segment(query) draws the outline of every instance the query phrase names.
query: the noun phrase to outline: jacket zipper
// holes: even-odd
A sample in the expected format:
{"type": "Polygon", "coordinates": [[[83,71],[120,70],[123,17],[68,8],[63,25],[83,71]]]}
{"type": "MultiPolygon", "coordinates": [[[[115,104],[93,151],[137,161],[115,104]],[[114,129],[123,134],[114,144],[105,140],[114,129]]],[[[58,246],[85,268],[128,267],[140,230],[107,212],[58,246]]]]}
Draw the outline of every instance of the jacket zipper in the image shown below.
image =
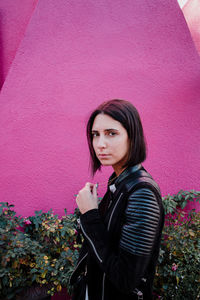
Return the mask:
{"type": "Polygon", "coordinates": [[[88,254],[89,253],[86,253],[83,258],[79,261],[76,267],[70,277],[70,281],[72,277],[75,272],[78,268],[81,263],[86,257],[88,254]]]}
{"type": "Polygon", "coordinates": [[[95,253],[97,257],[100,262],[101,264],[102,262],[102,260],[98,254],[94,245],[92,241],[86,233],[83,228],[81,222],[80,223],[80,224],[82,231],[89,241],[92,246],[95,253]]]}
{"type": "Polygon", "coordinates": [[[105,276],[106,274],[104,272],[103,276],[102,289],[102,300],[104,300],[104,288],[105,280],[105,276]]]}
{"type": "Polygon", "coordinates": [[[112,218],[115,210],[123,194],[123,192],[122,192],[119,197],[113,209],[109,220],[108,227],[107,226],[108,231],[109,231],[112,218]]]}

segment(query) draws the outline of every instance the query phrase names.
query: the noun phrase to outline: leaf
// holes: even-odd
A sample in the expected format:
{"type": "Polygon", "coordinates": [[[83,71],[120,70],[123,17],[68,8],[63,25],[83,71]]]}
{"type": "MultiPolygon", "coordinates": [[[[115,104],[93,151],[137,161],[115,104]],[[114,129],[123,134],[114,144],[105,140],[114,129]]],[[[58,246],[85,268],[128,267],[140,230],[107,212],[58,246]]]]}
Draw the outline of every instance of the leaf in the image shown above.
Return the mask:
{"type": "Polygon", "coordinates": [[[183,197],[182,194],[178,194],[177,198],[178,198],[179,201],[181,201],[183,197]]]}
{"type": "Polygon", "coordinates": [[[189,235],[193,237],[195,237],[195,234],[193,230],[191,229],[189,229],[189,235]]]}
{"type": "Polygon", "coordinates": [[[46,269],[41,275],[42,278],[45,278],[48,271],[46,269]]]}
{"type": "Polygon", "coordinates": [[[58,287],[56,288],[58,293],[59,292],[62,290],[62,286],[60,284],[56,286],[58,287]]]}

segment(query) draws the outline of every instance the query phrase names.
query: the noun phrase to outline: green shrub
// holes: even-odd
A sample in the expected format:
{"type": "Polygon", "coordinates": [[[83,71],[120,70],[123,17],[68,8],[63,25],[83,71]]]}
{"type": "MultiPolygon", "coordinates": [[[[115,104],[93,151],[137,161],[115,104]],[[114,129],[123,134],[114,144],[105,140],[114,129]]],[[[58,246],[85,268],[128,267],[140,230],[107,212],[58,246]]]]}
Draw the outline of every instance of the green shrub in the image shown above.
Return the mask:
{"type": "Polygon", "coordinates": [[[163,202],[166,213],[165,225],[163,231],[163,237],[161,243],[161,247],[158,266],[157,266],[155,279],[154,283],[155,299],[167,299],[186,300],[190,299],[193,300],[200,299],[200,212],[196,212],[192,210],[188,212],[183,211],[188,201],[192,201],[195,199],[199,201],[200,197],[200,192],[197,192],[193,191],[181,191],[177,194],[172,196],[169,195],[163,198],[163,202]]]}
{"type": "Polygon", "coordinates": [[[42,247],[38,244],[33,242],[26,236],[20,231],[16,228],[21,228],[23,225],[23,219],[15,216],[15,212],[10,209],[14,206],[6,203],[1,203],[0,212],[0,297],[8,296],[9,299],[14,297],[16,293],[20,292],[24,287],[32,284],[32,277],[29,271],[29,266],[34,259],[34,255],[41,251],[42,247]]]}
{"type": "Polygon", "coordinates": [[[78,256],[78,250],[80,246],[76,242],[76,212],[67,216],[65,210],[65,215],[60,219],[50,211],[46,213],[36,211],[33,217],[26,218],[16,217],[15,212],[12,210],[13,206],[6,203],[0,203],[0,292],[0,298],[4,298],[12,299],[26,287],[29,287],[36,283],[42,285],[50,284],[51,288],[49,293],[53,295],[55,291],[59,291],[64,287],[69,287],[69,280],[77,260],[78,256]]]}

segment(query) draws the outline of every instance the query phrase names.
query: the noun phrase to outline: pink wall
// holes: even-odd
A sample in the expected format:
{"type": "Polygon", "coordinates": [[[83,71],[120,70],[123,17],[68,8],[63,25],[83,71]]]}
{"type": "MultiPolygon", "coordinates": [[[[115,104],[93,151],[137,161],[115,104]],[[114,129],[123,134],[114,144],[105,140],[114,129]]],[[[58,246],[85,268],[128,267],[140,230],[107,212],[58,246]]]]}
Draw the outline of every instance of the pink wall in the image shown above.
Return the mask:
{"type": "Polygon", "coordinates": [[[2,0],[0,3],[0,89],[5,79],[11,64],[15,56],[18,47],[24,35],[24,32],[26,28],[35,6],[38,0],[28,0],[30,1],[24,0],[2,0]]]}
{"type": "MultiPolygon", "coordinates": [[[[148,158],[145,165],[161,186],[163,195],[176,192],[181,189],[199,189],[200,167],[199,111],[200,107],[200,61],[182,13],[176,1],[153,0],[149,1],[139,0],[135,1],[127,0],[125,6],[122,0],[105,0],[95,1],[83,0],[68,2],[64,0],[50,0],[38,2],[4,84],[0,96],[0,164],[1,168],[0,181],[0,199],[15,204],[18,212],[23,215],[30,215],[37,209],[47,210],[52,207],[56,213],[62,214],[65,207],[71,212],[75,207],[74,196],[86,181],[91,180],[88,168],[88,152],[85,135],[85,125],[89,112],[104,100],[117,97],[130,100],[138,109],[143,121],[148,144],[148,158]]],[[[100,197],[105,190],[106,180],[112,170],[108,168],[101,173],[95,176],[94,182],[99,181],[99,191],[100,197]]]]}

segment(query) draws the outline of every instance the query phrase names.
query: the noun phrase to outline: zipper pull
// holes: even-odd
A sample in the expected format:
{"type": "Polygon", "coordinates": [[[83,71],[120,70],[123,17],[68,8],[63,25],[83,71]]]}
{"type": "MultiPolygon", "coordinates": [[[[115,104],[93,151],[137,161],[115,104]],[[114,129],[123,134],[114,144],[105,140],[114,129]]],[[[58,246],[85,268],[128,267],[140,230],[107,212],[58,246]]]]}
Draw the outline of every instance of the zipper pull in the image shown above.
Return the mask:
{"type": "Polygon", "coordinates": [[[140,290],[136,289],[135,288],[136,292],[137,296],[138,296],[138,300],[143,300],[143,294],[140,290]]]}
{"type": "Polygon", "coordinates": [[[78,229],[82,228],[80,226],[80,218],[77,218],[77,225],[78,229]]]}

